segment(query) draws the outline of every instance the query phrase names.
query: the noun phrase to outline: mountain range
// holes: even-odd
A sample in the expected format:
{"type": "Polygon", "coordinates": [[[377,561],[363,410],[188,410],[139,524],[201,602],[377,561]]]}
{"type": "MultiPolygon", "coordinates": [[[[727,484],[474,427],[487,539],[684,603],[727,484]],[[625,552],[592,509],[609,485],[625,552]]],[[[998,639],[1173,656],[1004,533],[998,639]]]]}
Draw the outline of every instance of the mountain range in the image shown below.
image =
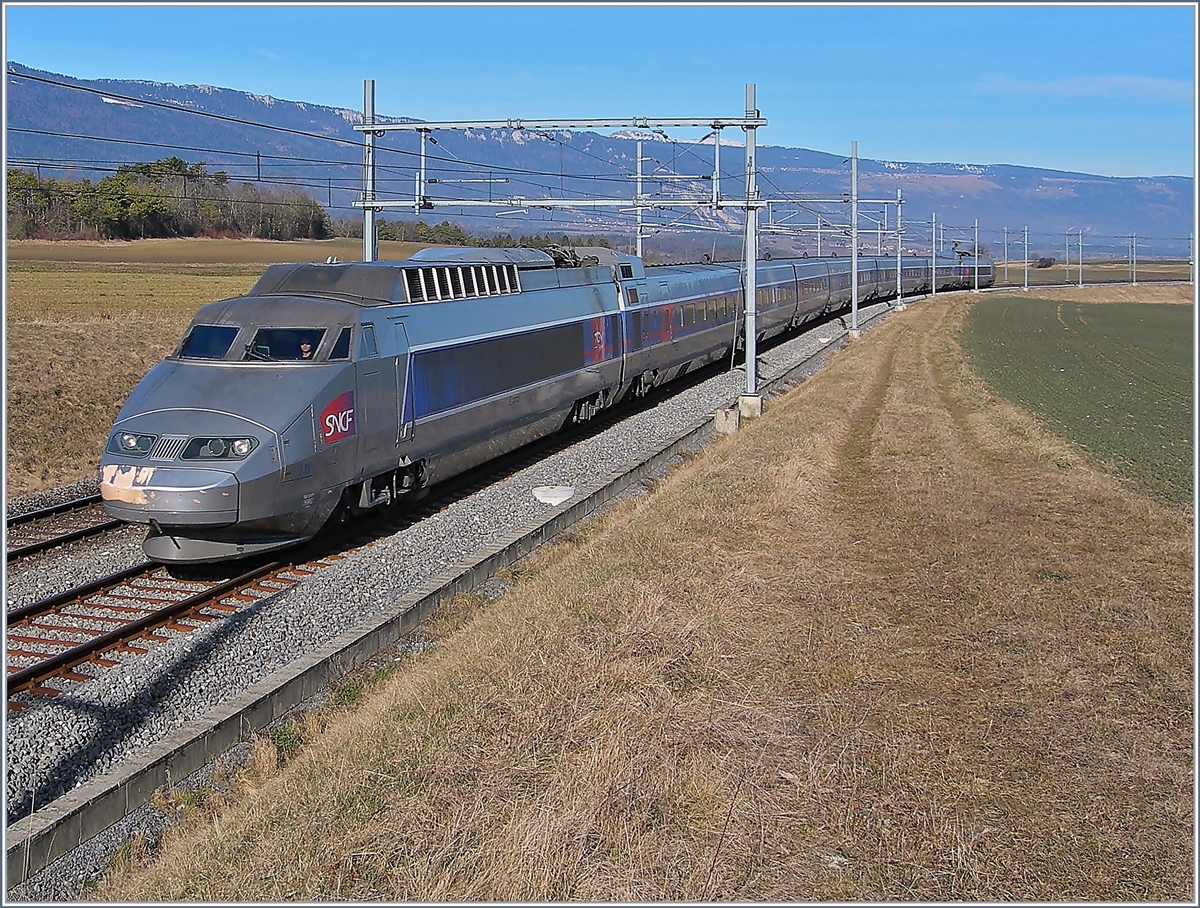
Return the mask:
{"type": "MultiPolygon", "coordinates": [[[[7,165],[55,176],[96,181],[121,165],[175,156],[242,181],[301,186],[337,218],[362,218],[351,205],[362,189],[362,113],[215,87],[123,80],[84,80],[9,63],[6,108],[7,165]]],[[[663,202],[711,194],[714,147],[637,129],[611,132],[475,129],[437,132],[425,150],[431,207],[419,213],[425,221],[452,220],[475,232],[546,233],[579,230],[629,235],[634,215],[614,209],[541,210],[519,199],[633,198],[638,139],[643,143],[644,192],[663,202]],[[518,216],[498,216],[493,210],[456,206],[443,199],[513,199],[518,216]]],[[[901,189],[904,221],[914,226],[905,243],[927,248],[929,216],[935,211],[948,239],[970,240],[970,226],[978,218],[981,238],[998,255],[1005,226],[1014,251],[1024,227],[1029,229],[1031,255],[1063,253],[1066,231],[1082,231],[1089,255],[1105,249],[1123,257],[1135,232],[1143,257],[1186,255],[1193,224],[1193,178],[1174,176],[1120,178],[1001,164],[896,162],[859,158],[859,198],[893,200],[901,189]]],[[[848,198],[851,170],[845,154],[759,144],[757,151],[760,198],[781,202],[773,216],[812,226],[816,217],[782,201],[848,198]]],[[[412,132],[388,132],[377,139],[378,198],[413,198],[420,142],[412,132]]],[[[727,199],[744,195],[744,155],[740,130],[727,129],[720,151],[721,191],[727,199]]],[[[685,223],[736,231],[741,213],[701,209],[685,223]]],[[[647,222],[667,223],[684,215],[682,208],[647,213],[647,222]]],[[[849,218],[845,205],[807,205],[843,222],[849,218]]],[[[413,219],[418,214],[411,207],[388,209],[383,217],[413,219]]],[[[876,236],[875,224],[859,222],[866,242],[876,236]]],[[[399,115],[378,118],[379,122],[420,122],[399,115]]],[[[862,205],[862,211],[878,219],[883,206],[862,205]]]]}

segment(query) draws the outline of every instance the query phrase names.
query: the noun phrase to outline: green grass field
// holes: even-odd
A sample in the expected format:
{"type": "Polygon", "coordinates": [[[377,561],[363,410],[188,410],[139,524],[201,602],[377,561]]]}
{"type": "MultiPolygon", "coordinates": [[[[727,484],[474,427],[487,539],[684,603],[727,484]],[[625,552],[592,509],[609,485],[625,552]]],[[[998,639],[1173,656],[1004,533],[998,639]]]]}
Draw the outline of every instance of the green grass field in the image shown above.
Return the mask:
{"type": "Polygon", "coordinates": [[[1002,296],[982,300],[974,306],[965,331],[964,343],[979,373],[997,393],[1041,417],[1051,429],[1066,436],[1121,475],[1133,481],[1155,497],[1182,505],[1192,501],[1193,313],[1191,306],[1136,303],[1085,303],[1002,296]]]}
{"type": "MultiPolygon", "coordinates": [[[[1188,261],[1164,260],[1145,260],[1138,263],[1137,276],[1140,284],[1174,281],[1188,281],[1190,277],[1190,267],[1188,261]]],[[[1126,282],[1131,280],[1128,262],[1123,261],[1089,259],[1084,262],[1084,285],[1113,282],[1126,282]]],[[[1038,269],[1031,263],[1028,272],[1028,282],[1031,287],[1055,284],[1075,284],[1079,279],[1078,262],[1073,259],[1069,269],[1060,261],[1050,268],[1038,269]]],[[[1006,273],[1005,264],[1001,259],[995,262],[997,281],[999,285],[1022,285],[1025,279],[1025,267],[1022,260],[1010,259],[1006,273]]]]}

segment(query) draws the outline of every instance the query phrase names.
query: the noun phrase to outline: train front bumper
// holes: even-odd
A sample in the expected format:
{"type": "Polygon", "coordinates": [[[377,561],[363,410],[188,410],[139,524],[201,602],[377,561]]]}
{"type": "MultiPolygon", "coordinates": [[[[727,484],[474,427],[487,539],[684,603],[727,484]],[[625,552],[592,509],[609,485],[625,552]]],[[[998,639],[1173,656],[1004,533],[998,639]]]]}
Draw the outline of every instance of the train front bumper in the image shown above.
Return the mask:
{"type": "Polygon", "coordinates": [[[239,500],[239,481],[233,473],[213,469],[108,463],[101,466],[99,488],[106,512],[115,518],[131,522],[181,526],[222,526],[237,523],[239,500]]]}

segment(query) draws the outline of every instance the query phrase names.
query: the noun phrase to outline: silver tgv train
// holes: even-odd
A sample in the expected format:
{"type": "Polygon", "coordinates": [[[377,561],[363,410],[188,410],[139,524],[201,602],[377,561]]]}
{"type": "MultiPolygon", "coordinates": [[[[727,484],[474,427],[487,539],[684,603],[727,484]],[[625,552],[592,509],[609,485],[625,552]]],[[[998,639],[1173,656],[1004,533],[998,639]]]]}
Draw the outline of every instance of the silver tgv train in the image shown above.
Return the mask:
{"type": "MultiPolygon", "coordinates": [[[[669,381],[731,353],[743,330],[742,268],[734,264],[644,266],[640,259],[606,249],[566,250],[429,248],[404,262],[289,264],[270,266],[246,296],[208,304],[198,310],[178,347],[138,383],[118,415],[100,462],[100,489],[106,511],[115,518],[150,525],[143,549],[151,559],[166,562],[201,562],[243,557],[299,543],[312,538],[334,513],[353,514],[422,494],[430,485],[669,381]]],[[[759,261],[757,268],[757,333],[762,340],[850,304],[850,262],[847,258],[759,261]]],[[[859,261],[860,303],[896,295],[896,259],[864,258],[859,261]]],[[[923,292],[930,286],[930,259],[905,256],[900,267],[904,294],[923,292]]],[[[974,267],[938,258],[937,289],[973,287],[974,267]]],[[[993,266],[980,265],[980,286],[994,282],[993,266]]]]}

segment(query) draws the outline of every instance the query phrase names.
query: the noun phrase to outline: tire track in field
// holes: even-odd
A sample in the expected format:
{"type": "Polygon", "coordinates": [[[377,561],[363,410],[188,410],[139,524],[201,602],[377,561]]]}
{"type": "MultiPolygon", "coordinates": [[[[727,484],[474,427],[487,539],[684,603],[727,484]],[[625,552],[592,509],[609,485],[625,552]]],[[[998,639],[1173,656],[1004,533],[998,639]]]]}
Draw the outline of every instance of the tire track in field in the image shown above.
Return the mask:
{"type": "MultiPolygon", "coordinates": [[[[1151,385],[1173,399],[1182,402],[1190,400],[1188,396],[1180,393],[1177,388],[1162,384],[1143,374],[1130,369],[1122,362],[1107,355],[1081,332],[1071,327],[1063,317],[1063,307],[1068,304],[1060,303],[1056,306],[1056,318],[1066,330],[1090,349],[1097,358],[1110,365],[1123,374],[1151,385]]],[[[1154,366],[1138,357],[1122,345],[1116,344],[1132,359],[1153,370],[1154,366]]],[[[1080,312],[1076,314],[1080,321],[1087,325],[1080,312]]]]}
{"type": "Polygon", "coordinates": [[[885,408],[888,393],[892,380],[897,350],[911,329],[907,326],[893,333],[884,341],[886,345],[883,361],[875,375],[867,394],[852,416],[848,435],[839,447],[834,474],[839,485],[850,491],[856,490],[864,480],[865,467],[870,457],[874,443],[873,438],[885,408]]]}
{"type": "Polygon", "coordinates": [[[962,301],[945,304],[936,315],[936,321],[922,336],[922,356],[928,366],[930,377],[939,402],[949,417],[960,440],[963,452],[983,470],[995,476],[1003,476],[1012,466],[1010,452],[999,451],[986,441],[971,423],[968,415],[974,411],[952,387],[952,358],[961,367],[966,352],[956,340],[965,319],[962,301]],[[935,338],[946,340],[954,336],[954,346],[938,350],[931,348],[935,338]]]}

